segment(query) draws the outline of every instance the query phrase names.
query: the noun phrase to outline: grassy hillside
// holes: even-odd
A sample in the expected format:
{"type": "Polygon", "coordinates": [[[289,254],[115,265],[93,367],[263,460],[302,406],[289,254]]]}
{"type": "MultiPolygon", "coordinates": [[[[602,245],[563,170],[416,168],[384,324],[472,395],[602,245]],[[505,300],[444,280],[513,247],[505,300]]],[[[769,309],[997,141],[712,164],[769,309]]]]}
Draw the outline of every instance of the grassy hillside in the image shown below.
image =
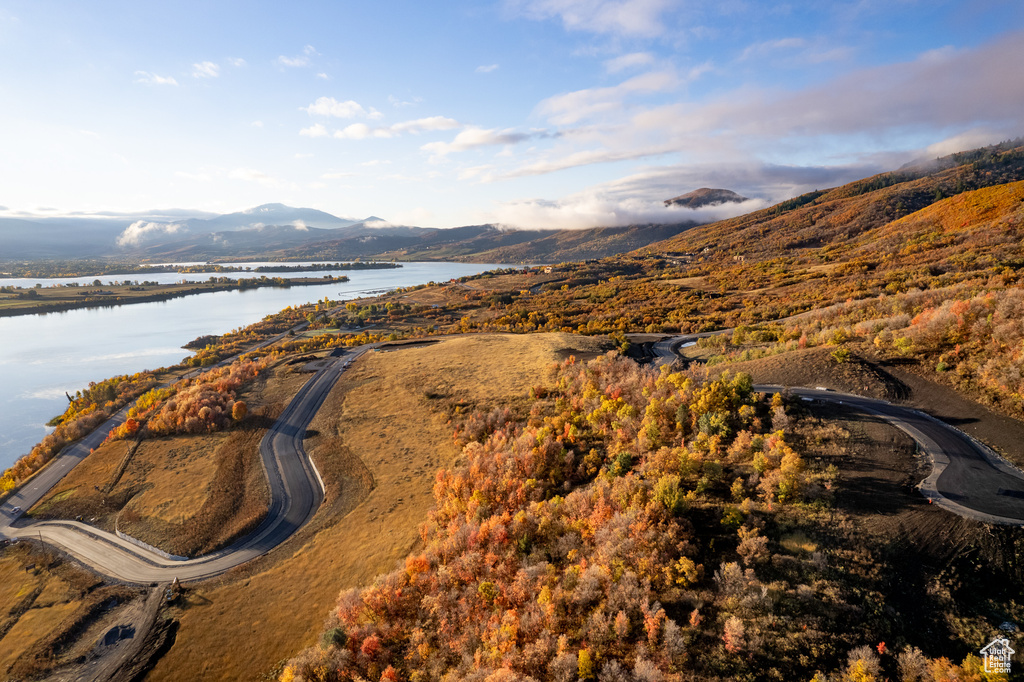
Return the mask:
{"type": "Polygon", "coordinates": [[[355,256],[413,261],[420,260],[448,260],[502,263],[554,263],[607,257],[627,252],[674,236],[698,224],[693,221],[669,225],[642,225],[574,230],[506,230],[487,225],[435,230],[420,230],[410,235],[392,236],[389,229],[377,229],[342,240],[321,241],[268,253],[270,257],[294,260],[351,258],[355,256]]]}
{"type": "Polygon", "coordinates": [[[690,222],[670,225],[647,225],[611,228],[598,228],[586,230],[561,230],[546,232],[530,231],[531,239],[519,242],[516,231],[509,233],[511,243],[505,244],[498,242],[491,244],[482,239],[437,250],[425,250],[407,249],[400,254],[403,259],[414,260],[442,258],[480,262],[509,263],[555,263],[603,258],[635,250],[654,242],[669,238],[694,227],[697,223],[690,222]]]}
{"type": "Polygon", "coordinates": [[[990,531],[975,523],[948,517],[905,489],[914,476],[913,446],[889,427],[834,413],[811,415],[803,406],[752,394],[745,375],[700,382],[693,375],[643,372],[633,361],[608,355],[583,364],[571,358],[557,365],[532,390],[530,412],[480,411],[457,422],[456,440],[464,445],[462,459],[436,477],[432,510],[421,531],[424,542],[393,570],[360,589],[343,592],[319,642],[289,662],[280,680],[346,680],[543,679],[562,680],[809,679],[818,671],[849,665],[848,679],[977,680],[976,651],[1002,614],[1018,609],[1014,584],[1012,555],[1024,540],[1019,531],[990,531]],[[987,557],[970,566],[962,555],[987,557]],[[953,656],[963,664],[925,656],[953,656]],[[856,676],[863,667],[875,676],[856,676]]]}
{"type": "Polygon", "coordinates": [[[643,253],[684,252],[701,252],[706,248],[719,255],[739,256],[756,260],[786,255],[810,264],[829,261],[828,246],[837,245],[927,207],[940,200],[964,192],[1024,180],[1024,149],[1017,141],[941,159],[930,165],[882,174],[830,190],[813,192],[743,216],[710,224],[643,249],[643,253]]]}

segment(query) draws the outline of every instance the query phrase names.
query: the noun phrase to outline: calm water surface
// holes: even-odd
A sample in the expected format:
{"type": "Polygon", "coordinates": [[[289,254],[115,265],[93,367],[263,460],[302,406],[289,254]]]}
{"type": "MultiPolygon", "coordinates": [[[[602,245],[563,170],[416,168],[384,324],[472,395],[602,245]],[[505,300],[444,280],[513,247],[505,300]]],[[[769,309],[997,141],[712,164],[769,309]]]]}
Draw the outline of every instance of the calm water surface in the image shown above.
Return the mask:
{"type": "MultiPolygon", "coordinates": [[[[440,281],[508,266],[487,264],[435,263],[404,263],[402,268],[345,272],[351,281],[285,289],[271,288],[197,295],[167,301],[5,318],[0,318],[0,471],[22,456],[50,430],[44,424],[66,408],[66,395],[104,378],[175,364],[190,354],[182,345],[204,334],[219,334],[250,324],[286,307],[324,299],[351,299],[363,292],[440,281]]],[[[90,283],[95,277],[64,280],[4,280],[24,286],[85,279],[90,283]]],[[[203,280],[209,276],[173,274],[169,282],[184,277],[203,280]]],[[[103,282],[137,278],[132,275],[102,277],[103,282]]],[[[289,273],[292,277],[317,276],[330,273],[289,273]]],[[[159,276],[151,275],[138,278],[152,280],[159,276]]]]}

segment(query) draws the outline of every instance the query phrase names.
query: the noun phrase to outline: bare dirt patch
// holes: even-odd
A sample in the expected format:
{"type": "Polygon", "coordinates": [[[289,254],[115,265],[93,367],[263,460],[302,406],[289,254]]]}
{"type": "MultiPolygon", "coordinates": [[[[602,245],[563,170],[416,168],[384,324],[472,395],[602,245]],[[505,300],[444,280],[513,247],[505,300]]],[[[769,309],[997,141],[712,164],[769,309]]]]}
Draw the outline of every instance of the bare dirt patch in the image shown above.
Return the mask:
{"type": "Polygon", "coordinates": [[[263,559],[241,568],[216,583],[196,586],[174,614],[181,624],[174,645],[149,675],[149,680],[252,679],[270,671],[318,637],[324,620],[341,590],[370,583],[375,576],[390,570],[420,544],[418,527],[433,504],[432,489],[436,471],[458,455],[448,418],[461,402],[482,407],[523,403],[528,390],[563,352],[600,351],[598,340],[561,334],[453,336],[438,344],[364,355],[342,377],[309,428],[305,446],[326,481],[326,502],[308,527],[263,559]]]}
{"type": "Polygon", "coordinates": [[[5,679],[22,679],[34,676],[77,656],[71,645],[106,606],[135,593],[131,589],[120,587],[103,587],[100,580],[50,551],[42,551],[31,543],[23,542],[0,551],[0,675],[5,679]]]}
{"type": "Polygon", "coordinates": [[[929,372],[913,360],[877,358],[871,348],[861,344],[850,346],[857,353],[851,353],[847,362],[839,363],[829,357],[833,347],[803,349],[756,360],[716,365],[708,369],[713,375],[723,370],[748,372],[757,383],[812,387],[823,386],[836,390],[904,404],[920,409],[968,433],[991,447],[1019,467],[1024,467],[1024,422],[994,411],[959,393],[954,389],[927,377],[929,372]]]}
{"type": "Polygon", "coordinates": [[[708,288],[705,277],[690,277],[661,280],[664,284],[668,284],[693,289],[704,289],[708,288]]]}
{"type": "Polygon", "coordinates": [[[799,552],[812,547],[824,552],[827,561],[848,576],[858,576],[865,584],[865,607],[879,610],[879,639],[886,638],[885,628],[921,634],[913,643],[931,656],[963,657],[987,643],[1001,622],[1019,617],[1021,566],[1017,555],[1024,544],[1024,531],[1017,528],[995,527],[963,518],[927,503],[915,488],[929,467],[916,453],[916,447],[910,437],[874,416],[851,412],[838,405],[825,405],[801,406],[791,438],[810,462],[836,465],[840,471],[835,491],[835,506],[819,514],[816,523],[782,535],[778,540],[785,549],[799,552]]]}
{"type": "Polygon", "coordinates": [[[811,387],[822,386],[838,391],[851,393],[884,400],[900,400],[909,396],[909,389],[905,384],[878,366],[853,354],[844,362],[838,362],[830,356],[833,347],[803,349],[755,360],[716,365],[708,369],[714,375],[724,370],[749,373],[756,383],[811,387]]]}
{"type": "Polygon", "coordinates": [[[1024,422],[993,410],[961,394],[951,387],[932,379],[927,376],[934,373],[916,362],[899,359],[870,360],[878,367],[909,388],[904,403],[923,410],[968,433],[996,450],[1007,459],[1019,467],[1024,467],[1024,422]]]}

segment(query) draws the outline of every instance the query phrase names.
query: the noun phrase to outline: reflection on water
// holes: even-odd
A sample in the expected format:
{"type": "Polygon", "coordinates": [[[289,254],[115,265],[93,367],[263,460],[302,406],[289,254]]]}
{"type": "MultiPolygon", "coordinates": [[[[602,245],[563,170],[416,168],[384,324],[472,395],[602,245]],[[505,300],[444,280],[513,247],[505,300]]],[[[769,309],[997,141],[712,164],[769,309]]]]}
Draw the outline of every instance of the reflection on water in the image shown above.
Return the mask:
{"type": "MultiPolygon", "coordinates": [[[[250,324],[286,307],[323,299],[343,299],[359,297],[360,293],[450,279],[505,266],[489,264],[439,263],[404,263],[402,268],[345,272],[351,281],[289,288],[272,288],[214,293],[150,303],[5,318],[0,318],[0,470],[9,466],[47,433],[46,421],[63,411],[67,403],[65,391],[71,394],[93,381],[174,364],[190,354],[180,346],[204,334],[219,334],[250,324]]],[[[137,278],[128,275],[100,278],[104,280],[137,278]]],[[[171,274],[171,282],[183,275],[171,274]]]]}

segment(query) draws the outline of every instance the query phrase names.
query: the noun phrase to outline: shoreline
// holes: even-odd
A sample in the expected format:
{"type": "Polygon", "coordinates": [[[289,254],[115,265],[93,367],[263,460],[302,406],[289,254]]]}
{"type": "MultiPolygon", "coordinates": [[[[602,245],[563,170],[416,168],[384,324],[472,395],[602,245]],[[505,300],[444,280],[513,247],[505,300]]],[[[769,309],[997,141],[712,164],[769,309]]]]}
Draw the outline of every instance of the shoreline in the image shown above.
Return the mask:
{"type": "MultiPolygon", "coordinates": [[[[11,317],[59,312],[80,309],[111,307],[169,300],[200,294],[270,287],[283,288],[290,288],[294,286],[310,286],[351,281],[347,276],[330,276],[332,277],[281,279],[251,280],[243,282],[237,280],[227,283],[194,282],[185,284],[158,285],[153,288],[158,290],[151,293],[132,295],[127,292],[123,295],[111,293],[93,295],[85,297],[81,300],[70,300],[64,299],[48,302],[44,300],[20,307],[0,307],[0,317],[11,317]]],[[[76,293],[80,293],[87,287],[77,288],[76,293]]]]}

